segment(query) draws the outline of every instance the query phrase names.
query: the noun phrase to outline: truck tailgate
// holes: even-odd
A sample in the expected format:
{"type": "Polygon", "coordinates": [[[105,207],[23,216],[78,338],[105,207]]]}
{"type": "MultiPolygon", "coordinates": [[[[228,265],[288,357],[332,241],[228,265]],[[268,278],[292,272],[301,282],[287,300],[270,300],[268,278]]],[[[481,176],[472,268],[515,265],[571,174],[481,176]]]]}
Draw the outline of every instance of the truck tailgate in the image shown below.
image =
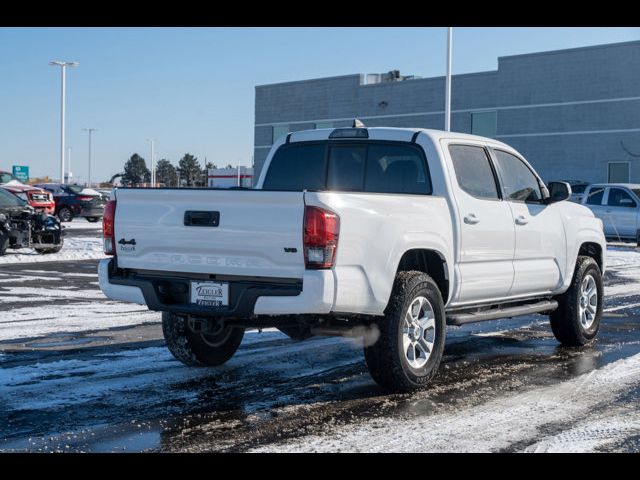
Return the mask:
{"type": "Polygon", "coordinates": [[[118,267],[130,269],[279,278],[302,278],[305,269],[302,244],[302,234],[304,210],[304,194],[300,192],[272,192],[256,190],[162,189],[118,189],[116,193],[115,236],[118,267]]]}

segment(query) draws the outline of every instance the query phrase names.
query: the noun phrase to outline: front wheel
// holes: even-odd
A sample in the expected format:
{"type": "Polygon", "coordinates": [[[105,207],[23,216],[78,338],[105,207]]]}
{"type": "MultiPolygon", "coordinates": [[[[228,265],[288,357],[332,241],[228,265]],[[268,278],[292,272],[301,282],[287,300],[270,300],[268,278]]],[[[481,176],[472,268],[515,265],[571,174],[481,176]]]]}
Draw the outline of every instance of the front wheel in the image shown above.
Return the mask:
{"type": "Polygon", "coordinates": [[[99,221],[100,219],[100,217],[85,217],[87,221],[91,223],[95,223],[99,221]]]}
{"type": "Polygon", "coordinates": [[[229,360],[237,350],[244,336],[244,328],[227,326],[215,335],[211,335],[193,332],[188,326],[186,317],[179,316],[169,312],[162,312],[162,325],[163,333],[167,346],[174,357],[187,365],[194,366],[218,366],[229,360]]]}
{"type": "Polygon", "coordinates": [[[597,263],[593,258],[585,256],[579,256],[577,260],[573,278],[569,289],[563,294],[557,297],[558,308],[550,314],[550,324],[555,337],[558,341],[567,346],[582,346],[594,339],[599,329],[603,306],[603,288],[601,272],[597,263]]]}
{"type": "Polygon", "coordinates": [[[385,311],[385,315],[377,324],[380,331],[379,339],[372,345],[364,349],[366,363],[374,380],[386,389],[392,391],[410,391],[426,386],[436,374],[443,354],[446,331],[446,323],[442,296],[435,282],[427,275],[418,271],[398,272],[395,280],[389,304],[385,311]]]}

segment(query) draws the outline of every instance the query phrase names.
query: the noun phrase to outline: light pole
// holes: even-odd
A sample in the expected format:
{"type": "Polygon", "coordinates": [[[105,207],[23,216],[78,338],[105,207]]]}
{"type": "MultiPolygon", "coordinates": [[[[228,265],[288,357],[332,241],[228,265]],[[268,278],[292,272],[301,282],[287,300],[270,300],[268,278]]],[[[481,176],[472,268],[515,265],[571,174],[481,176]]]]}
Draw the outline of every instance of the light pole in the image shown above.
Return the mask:
{"type": "Polygon", "coordinates": [[[83,128],[82,131],[87,131],[89,135],[88,152],[88,174],[87,187],[91,189],[91,169],[92,137],[92,133],[98,129],[92,128],[83,128]]]}
{"type": "Polygon", "coordinates": [[[71,157],[72,147],[68,147],[67,152],[67,175],[65,179],[65,183],[68,183],[70,179],[71,181],[72,176],[71,163],[71,157]]]}
{"type": "Polygon", "coordinates": [[[154,188],[155,186],[155,164],[154,155],[155,139],[147,139],[151,144],[151,187],[154,188]]]}
{"type": "Polygon", "coordinates": [[[451,128],[451,77],[452,55],[452,27],[448,27],[447,38],[447,66],[446,81],[445,104],[445,130],[450,132],[451,128]]]}
{"type": "Polygon", "coordinates": [[[61,183],[65,183],[64,174],[65,138],[65,110],[66,90],[65,92],[66,84],[66,67],[75,67],[80,64],[77,62],[51,61],[48,65],[61,66],[61,140],[60,173],[61,183]]]}

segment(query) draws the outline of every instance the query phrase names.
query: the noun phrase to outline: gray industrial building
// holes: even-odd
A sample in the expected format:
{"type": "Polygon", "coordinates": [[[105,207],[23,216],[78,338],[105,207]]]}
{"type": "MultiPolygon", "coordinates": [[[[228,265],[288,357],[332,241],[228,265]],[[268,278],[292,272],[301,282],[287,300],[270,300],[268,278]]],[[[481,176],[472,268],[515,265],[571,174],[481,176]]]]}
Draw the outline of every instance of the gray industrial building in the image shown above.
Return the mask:
{"type": "MultiPolygon", "coordinates": [[[[500,57],[497,70],[452,76],[452,130],[496,138],[515,147],[529,160],[545,180],[572,179],[589,181],[640,182],[640,41],[500,57]]],[[[349,126],[355,116],[369,126],[414,127],[443,129],[445,77],[423,78],[401,75],[397,70],[385,74],[366,75],[358,74],[256,86],[254,160],[257,178],[274,139],[291,131],[318,128],[349,126]]]]}

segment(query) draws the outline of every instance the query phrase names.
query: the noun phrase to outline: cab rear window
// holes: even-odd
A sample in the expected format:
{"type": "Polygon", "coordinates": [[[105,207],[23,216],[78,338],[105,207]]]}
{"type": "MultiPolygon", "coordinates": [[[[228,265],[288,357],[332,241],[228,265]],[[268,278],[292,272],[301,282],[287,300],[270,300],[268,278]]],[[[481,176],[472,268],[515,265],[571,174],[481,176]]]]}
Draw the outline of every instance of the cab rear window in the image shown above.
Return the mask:
{"type": "Polygon", "coordinates": [[[415,145],[396,142],[375,142],[369,141],[360,143],[328,142],[309,142],[284,145],[276,152],[269,167],[263,185],[263,190],[277,190],[300,191],[305,190],[413,194],[432,194],[432,188],[425,157],[420,148],[415,145]]]}

